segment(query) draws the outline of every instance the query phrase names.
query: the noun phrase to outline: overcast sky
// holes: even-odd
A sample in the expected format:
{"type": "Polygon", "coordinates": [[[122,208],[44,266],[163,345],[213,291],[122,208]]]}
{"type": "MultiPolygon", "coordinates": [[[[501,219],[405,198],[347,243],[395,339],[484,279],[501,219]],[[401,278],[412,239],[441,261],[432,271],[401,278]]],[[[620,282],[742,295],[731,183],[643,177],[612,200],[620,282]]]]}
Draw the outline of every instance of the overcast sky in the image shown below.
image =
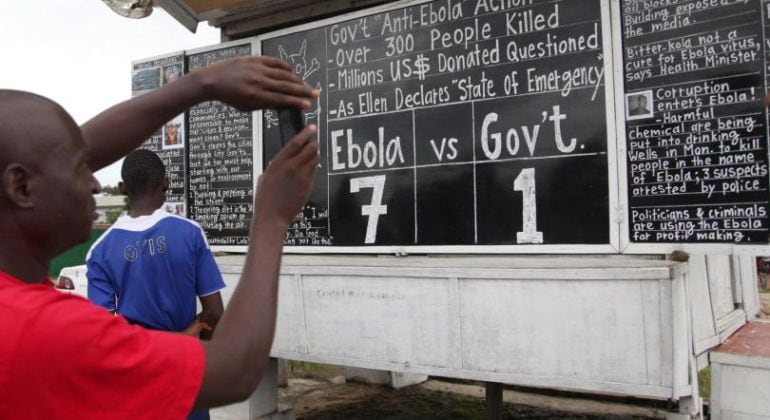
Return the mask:
{"type": "MultiPolygon", "coordinates": [[[[100,0],[23,0],[19,1],[3,1],[3,10],[0,16],[0,87],[29,91],[49,97],[62,105],[81,124],[108,107],[130,97],[131,61],[177,51],[219,43],[219,31],[201,22],[196,34],[191,33],[158,7],[149,17],[137,20],[125,18],[116,14],[100,0]]],[[[115,185],[119,180],[119,162],[98,172],[97,177],[103,185],[115,185]]]]}

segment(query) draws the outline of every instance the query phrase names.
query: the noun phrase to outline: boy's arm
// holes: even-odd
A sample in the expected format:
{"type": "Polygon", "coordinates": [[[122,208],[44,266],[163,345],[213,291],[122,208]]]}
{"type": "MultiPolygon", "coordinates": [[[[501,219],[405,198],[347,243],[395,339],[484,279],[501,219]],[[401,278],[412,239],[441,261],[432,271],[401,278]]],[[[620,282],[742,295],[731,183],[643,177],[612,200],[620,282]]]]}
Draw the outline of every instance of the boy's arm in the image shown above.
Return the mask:
{"type": "Polygon", "coordinates": [[[198,319],[202,322],[208,325],[210,329],[201,331],[200,338],[206,340],[210,339],[224,311],[223,300],[222,302],[221,292],[217,292],[209,295],[198,297],[201,303],[202,311],[198,319]]]}
{"type": "Polygon", "coordinates": [[[81,127],[84,139],[90,150],[89,167],[95,171],[119,159],[137,147],[161,127],[164,123],[198,103],[209,100],[219,100],[244,111],[266,108],[278,108],[291,107],[304,109],[310,107],[310,99],[318,95],[299,78],[284,61],[275,58],[262,56],[250,56],[223,61],[188,74],[177,80],[151,92],[137,96],[110,108],[90,120],[81,127]]]}
{"type": "Polygon", "coordinates": [[[87,285],[87,298],[97,305],[102,307],[114,314],[116,311],[116,290],[113,284],[99,262],[97,261],[98,257],[95,257],[92,253],[87,260],[87,270],[86,274],[88,282],[87,285]]]}

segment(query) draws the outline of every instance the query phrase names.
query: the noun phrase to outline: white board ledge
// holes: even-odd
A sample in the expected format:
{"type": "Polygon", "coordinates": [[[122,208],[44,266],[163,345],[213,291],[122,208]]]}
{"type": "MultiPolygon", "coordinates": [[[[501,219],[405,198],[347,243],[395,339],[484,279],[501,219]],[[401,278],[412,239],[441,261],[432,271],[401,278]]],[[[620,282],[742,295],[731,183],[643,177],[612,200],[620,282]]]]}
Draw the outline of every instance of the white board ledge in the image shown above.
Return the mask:
{"type": "MultiPolygon", "coordinates": [[[[687,272],[687,264],[648,257],[606,257],[534,256],[396,256],[323,255],[319,256],[301,255],[284,255],[282,263],[282,274],[324,274],[333,266],[335,273],[350,275],[362,274],[376,276],[385,274],[380,269],[387,271],[387,275],[398,275],[406,277],[473,277],[519,279],[582,279],[586,280],[637,279],[672,279],[680,276],[687,272]]],[[[243,254],[216,257],[222,271],[233,274],[240,273],[244,258],[243,254]]]]}

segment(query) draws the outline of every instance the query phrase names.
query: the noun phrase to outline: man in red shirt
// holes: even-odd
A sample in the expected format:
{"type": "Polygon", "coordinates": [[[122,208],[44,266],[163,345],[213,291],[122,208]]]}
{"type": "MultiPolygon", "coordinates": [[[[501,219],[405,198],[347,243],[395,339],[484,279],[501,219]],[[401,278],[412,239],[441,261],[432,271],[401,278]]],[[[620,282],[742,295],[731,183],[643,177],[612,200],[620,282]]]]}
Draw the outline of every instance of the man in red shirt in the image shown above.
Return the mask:
{"type": "Polygon", "coordinates": [[[156,90],[114,106],[79,128],[62,107],[38,95],[0,89],[0,326],[0,418],[77,418],[183,418],[193,409],[222,405],[245,399],[254,391],[266,366],[275,328],[278,276],[285,229],[307,199],[319,160],[315,126],[307,126],[267,166],[257,191],[250,234],[251,241],[242,277],[211,341],[205,343],[183,335],[142,329],[108,313],[77,296],[57,293],[46,279],[51,258],[87,238],[96,212],[92,194],[101,188],[92,173],[137,147],[161,125],[194,104],[208,100],[221,100],[242,110],[289,107],[308,108],[318,92],[307,87],[285,62],[267,57],[246,57],[218,63],[187,75],[156,90]]]}

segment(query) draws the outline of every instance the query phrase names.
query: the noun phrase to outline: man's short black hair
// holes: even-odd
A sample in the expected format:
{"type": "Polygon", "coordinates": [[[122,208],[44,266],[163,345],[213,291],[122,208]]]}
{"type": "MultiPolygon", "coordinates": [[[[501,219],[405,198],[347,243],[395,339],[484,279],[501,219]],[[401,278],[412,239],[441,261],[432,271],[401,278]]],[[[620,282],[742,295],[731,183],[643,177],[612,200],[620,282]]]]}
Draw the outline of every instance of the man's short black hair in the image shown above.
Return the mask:
{"type": "Polygon", "coordinates": [[[165,167],[162,161],[154,152],[144,149],[137,149],[126,156],[123,163],[121,173],[123,184],[129,196],[136,196],[150,193],[156,191],[161,186],[165,179],[166,175],[165,167]]]}

